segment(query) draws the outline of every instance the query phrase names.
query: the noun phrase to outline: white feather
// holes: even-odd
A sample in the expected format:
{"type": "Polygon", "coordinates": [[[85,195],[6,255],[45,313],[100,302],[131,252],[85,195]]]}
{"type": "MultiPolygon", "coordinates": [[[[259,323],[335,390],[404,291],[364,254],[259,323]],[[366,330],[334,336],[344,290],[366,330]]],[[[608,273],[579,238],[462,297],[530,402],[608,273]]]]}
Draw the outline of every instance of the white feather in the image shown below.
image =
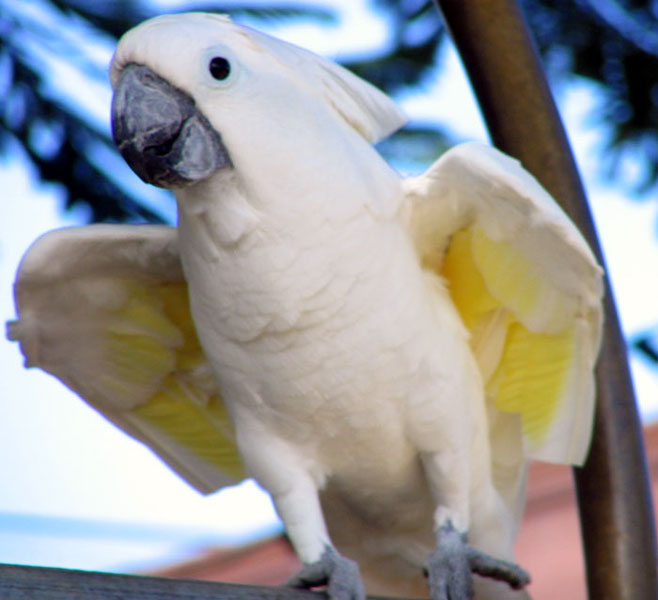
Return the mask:
{"type": "MultiPolygon", "coordinates": [[[[420,569],[433,545],[433,529],[450,521],[469,534],[470,543],[497,556],[510,558],[520,513],[528,443],[533,442],[536,456],[580,460],[588,444],[593,400],[591,372],[600,339],[600,271],[581,236],[543,189],[514,162],[495,151],[471,145],[451,151],[423,176],[403,183],[370,145],[405,122],[392,100],[347,71],[312,54],[221,17],[195,13],[154,18],[122,37],[110,71],[114,85],[127,63],[143,64],[188,94],[220,134],[234,166],[176,191],[179,215],[178,229],[90,228],[62,239],[44,238],[22,263],[17,286],[18,321],[9,334],[20,341],[29,362],[50,370],[97,405],[134,411],[148,403],[148,379],[134,396],[108,400],[87,383],[93,368],[105,364],[92,348],[99,331],[92,318],[126,305],[124,279],[146,285],[173,279],[187,283],[196,332],[231,420],[245,466],[270,492],[300,557],[306,562],[318,561],[330,539],[344,552],[359,559],[372,591],[419,595],[425,588],[420,569]],[[511,317],[533,332],[555,334],[577,319],[575,350],[564,397],[540,442],[524,429],[526,414],[508,414],[486,399],[485,385],[500,380],[511,317]],[[443,264],[462,229],[485,244],[508,244],[512,261],[538,288],[538,301],[527,310],[503,292],[494,313],[469,333],[443,277],[443,264]],[[219,84],[207,75],[208,57],[218,54],[230,58],[232,76],[219,84]],[[65,332],[73,323],[65,300],[74,288],[80,310],[74,336],[65,332]],[[107,239],[122,240],[107,253],[107,239]]],[[[209,447],[183,448],[152,424],[109,417],[149,445],[190,481],[205,491],[221,481],[203,457],[209,447]]],[[[159,349],[172,347],[173,367],[157,362],[160,383],[179,370],[178,347],[190,335],[172,315],[173,329],[156,318],[149,334],[159,349]]],[[[183,374],[194,381],[202,400],[186,399],[203,410],[208,404],[208,370],[202,365],[183,374]]],[[[230,437],[221,422],[212,422],[223,443],[230,437]]],[[[138,318],[121,326],[140,333],[138,318]]],[[[471,273],[481,279],[486,255],[471,273]]]]}

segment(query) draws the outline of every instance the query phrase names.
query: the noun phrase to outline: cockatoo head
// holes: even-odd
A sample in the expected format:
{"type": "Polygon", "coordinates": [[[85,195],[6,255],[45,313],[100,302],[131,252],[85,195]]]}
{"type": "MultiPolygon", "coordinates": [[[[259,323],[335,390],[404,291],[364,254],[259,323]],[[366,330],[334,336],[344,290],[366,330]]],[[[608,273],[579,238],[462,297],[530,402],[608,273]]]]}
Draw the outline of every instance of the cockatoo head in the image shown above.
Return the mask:
{"type": "Polygon", "coordinates": [[[255,167],[273,172],[290,164],[292,157],[309,157],[311,146],[345,144],[345,131],[362,142],[372,143],[397,129],[405,119],[393,102],[378,90],[342,68],[307,51],[233,22],[226,16],[201,13],[158,16],[129,31],[120,41],[111,66],[111,78],[115,93],[112,108],[112,125],[115,142],[131,167],[146,182],[165,187],[176,187],[199,181],[222,169],[235,169],[253,173],[255,167]]]}

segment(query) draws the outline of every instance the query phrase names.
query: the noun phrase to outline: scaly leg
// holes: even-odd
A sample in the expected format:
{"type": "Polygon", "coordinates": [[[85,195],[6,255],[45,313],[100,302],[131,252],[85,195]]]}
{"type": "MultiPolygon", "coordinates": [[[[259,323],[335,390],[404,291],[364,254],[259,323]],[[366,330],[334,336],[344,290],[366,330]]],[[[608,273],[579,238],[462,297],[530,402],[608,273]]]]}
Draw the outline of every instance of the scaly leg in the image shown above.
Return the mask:
{"type": "Polygon", "coordinates": [[[286,583],[289,587],[308,588],[326,586],[330,600],[365,600],[365,592],[358,566],[355,562],[339,554],[332,545],[328,535],[318,495],[318,485],[310,473],[307,457],[302,457],[292,446],[252,422],[247,432],[238,430],[238,437],[244,461],[249,471],[271,495],[278,514],[283,522],[289,537],[300,559],[306,565],[286,583]],[[258,440],[250,440],[250,436],[256,436],[258,440]]]}
{"type": "Polygon", "coordinates": [[[319,561],[305,566],[285,584],[291,587],[309,589],[320,586],[326,586],[330,600],[365,600],[365,592],[357,563],[341,555],[332,546],[327,546],[319,561]]]}
{"type": "MultiPolygon", "coordinates": [[[[431,600],[467,600],[473,596],[472,573],[506,582],[514,589],[520,589],[529,583],[530,579],[527,573],[517,565],[494,557],[469,545],[467,541],[467,533],[470,521],[469,512],[473,499],[469,497],[471,474],[467,460],[457,460],[454,454],[447,459],[443,453],[424,454],[423,463],[438,507],[435,512],[435,522],[437,538],[437,546],[430,556],[427,565],[428,580],[431,600]]],[[[478,506],[479,510],[488,510],[485,503],[478,506]]],[[[483,488],[480,493],[488,493],[483,488]]]]}
{"type": "Polygon", "coordinates": [[[468,545],[466,536],[455,529],[450,520],[437,531],[437,547],[429,558],[427,568],[431,600],[466,600],[473,597],[472,573],[506,582],[514,589],[521,589],[529,583],[530,577],[523,569],[512,563],[495,558],[468,545]]]}
{"type": "Polygon", "coordinates": [[[327,533],[319,501],[317,490],[308,476],[300,473],[294,486],[285,493],[273,493],[273,499],[278,513],[283,520],[291,540],[305,566],[285,584],[289,586],[308,589],[326,585],[330,600],[365,600],[365,592],[357,563],[339,554],[332,546],[327,533]]]}

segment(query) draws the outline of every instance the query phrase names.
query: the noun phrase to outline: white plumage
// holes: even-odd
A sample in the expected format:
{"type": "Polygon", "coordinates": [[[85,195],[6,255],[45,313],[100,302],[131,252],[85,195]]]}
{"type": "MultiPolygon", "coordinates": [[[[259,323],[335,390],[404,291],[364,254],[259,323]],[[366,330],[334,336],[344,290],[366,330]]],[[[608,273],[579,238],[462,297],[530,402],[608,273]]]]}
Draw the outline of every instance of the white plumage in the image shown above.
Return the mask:
{"type": "MultiPolygon", "coordinates": [[[[112,80],[120,97],[123,75],[135,64],[149,68],[148,93],[174,88],[191,99],[205,136],[218,134],[230,160],[203,178],[172,183],[178,203],[179,226],[96,226],[52,232],[36,242],[23,260],[16,283],[18,321],[10,324],[9,336],[19,341],[28,363],[53,373],[117,425],[144,442],[193,485],[205,493],[250,474],[270,492],[301,560],[317,564],[329,546],[357,560],[372,593],[426,594],[421,568],[450,523],[481,551],[509,561],[522,508],[525,467],[529,458],[577,464],[584,460],[590,440],[594,393],[592,372],[601,335],[601,272],[581,235],[541,186],[513,160],[483,145],[469,144],[450,150],[422,176],[402,181],[370,145],[404,123],[399,110],[381,92],[339,67],[308,52],[214,15],[188,14],[156,18],[130,31],[120,42],[112,65],[112,80]],[[207,69],[215,56],[228,60],[230,75],[217,81],[207,69]]],[[[168,174],[211,152],[184,139],[185,152],[168,174]]],[[[180,126],[165,142],[150,143],[161,156],[183,144],[180,126]]],[[[482,593],[493,599],[511,593],[503,584],[483,582],[482,593]]],[[[336,598],[360,597],[356,589],[329,588],[336,598]]],[[[117,119],[133,109],[122,100],[115,100],[117,119]]]]}

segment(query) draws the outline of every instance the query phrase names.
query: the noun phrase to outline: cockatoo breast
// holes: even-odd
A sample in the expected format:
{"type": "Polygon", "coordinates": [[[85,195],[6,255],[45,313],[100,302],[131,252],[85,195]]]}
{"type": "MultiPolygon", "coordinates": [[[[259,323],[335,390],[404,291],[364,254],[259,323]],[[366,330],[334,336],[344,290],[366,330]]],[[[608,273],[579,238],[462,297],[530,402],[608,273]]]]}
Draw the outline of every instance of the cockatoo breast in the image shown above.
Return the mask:
{"type": "MultiPolygon", "coordinates": [[[[218,377],[228,409],[268,421],[268,427],[280,431],[283,437],[302,443],[309,453],[325,453],[320,460],[329,471],[359,464],[359,451],[368,465],[379,461],[381,475],[389,478],[406,469],[415,458],[403,429],[406,397],[434,399],[440,385],[451,379],[448,373],[441,374],[441,357],[465,352],[467,341],[449,301],[440,297],[437,309],[437,288],[423,274],[407,234],[396,218],[380,218],[355,200],[356,210],[343,220],[329,216],[310,201],[307,211],[287,210],[285,219],[253,210],[229,176],[223,175],[224,181],[207,184],[223,186],[219,202],[188,203],[184,192],[178,192],[180,248],[190,292],[192,311],[200,339],[218,377]],[[240,221],[241,239],[222,244],[226,237],[224,229],[231,220],[240,221]],[[349,456],[343,456],[340,448],[349,448],[349,456]]],[[[193,192],[197,200],[205,195],[193,192]]]]}

